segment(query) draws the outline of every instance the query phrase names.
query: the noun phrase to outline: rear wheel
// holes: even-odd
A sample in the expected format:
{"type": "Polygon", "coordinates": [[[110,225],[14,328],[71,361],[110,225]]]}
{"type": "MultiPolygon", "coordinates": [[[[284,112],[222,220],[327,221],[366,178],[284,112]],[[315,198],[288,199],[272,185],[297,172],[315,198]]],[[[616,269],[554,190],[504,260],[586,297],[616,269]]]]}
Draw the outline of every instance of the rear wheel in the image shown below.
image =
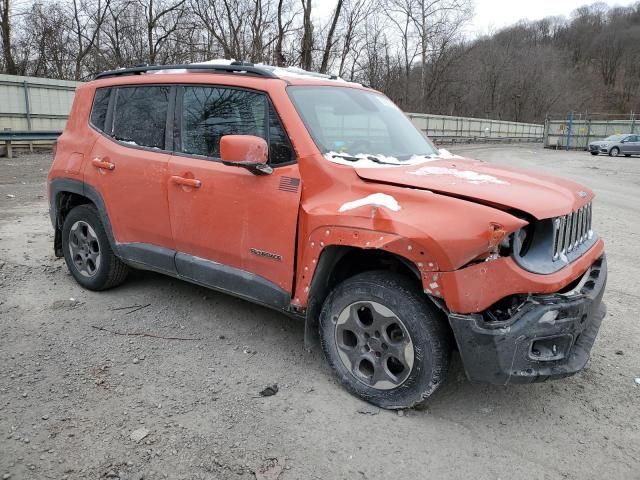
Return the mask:
{"type": "Polygon", "coordinates": [[[609,154],[609,155],[613,157],[617,157],[620,153],[620,149],[618,147],[614,147],[610,149],[609,154]]]}
{"type": "Polygon", "coordinates": [[[362,273],[344,281],[329,296],[325,302],[320,317],[320,337],[325,356],[339,379],[348,390],[365,400],[383,408],[396,409],[412,407],[430,396],[443,382],[448,370],[451,348],[450,334],[444,318],[417,287],[407,278],[389,272],[380,271],[362,273]]]}
{"type": "Polygon", "coordinates": [[[66,217],[62,228],[62,241],[64,257],[70,272],[82,287],[92,290],[105,290],[121,284],[127,276],[128,268],[113,252],[98,213],[93,205],[81,205],[72,209],[66,217]]]}

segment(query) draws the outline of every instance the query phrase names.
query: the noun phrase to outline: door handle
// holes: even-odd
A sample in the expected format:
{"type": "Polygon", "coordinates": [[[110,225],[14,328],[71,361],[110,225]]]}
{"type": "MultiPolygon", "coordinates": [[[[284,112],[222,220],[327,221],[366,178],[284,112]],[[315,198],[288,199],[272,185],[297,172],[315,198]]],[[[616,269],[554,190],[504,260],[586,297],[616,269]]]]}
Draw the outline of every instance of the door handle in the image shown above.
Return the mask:
{"type": "Polygon", "coordinates": [[[115,168],[115,164],[111,163],[112,162],[105,161],[98,157],[92,159],[92,165],[99,169],[110,170],[114,170],[115,168]]]}
{"type": "Polygon", "coordinates": [[[191,187],[196,188],[200,188],[201,186],[201,181],[196,179],[182,177],[180,176],[171,176],[171,180],[174,184],[191,187]]]}

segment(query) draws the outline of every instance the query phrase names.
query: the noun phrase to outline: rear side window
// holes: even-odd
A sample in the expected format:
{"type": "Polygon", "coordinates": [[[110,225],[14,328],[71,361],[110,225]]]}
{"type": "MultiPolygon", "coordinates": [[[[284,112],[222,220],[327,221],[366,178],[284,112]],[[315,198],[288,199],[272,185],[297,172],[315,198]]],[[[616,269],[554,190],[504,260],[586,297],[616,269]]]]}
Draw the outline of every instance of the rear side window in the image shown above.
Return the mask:
{"type": "Polygon", "coordinates": [[[180,122],[181,128],[181,151],[184,153],[216,158],[220,158],[220,138],[225,135],[253,135],[263,138],[269,143],[270,163],[275,164],[293,161],[293,151],[279,119],[266,95],[246,90],[214,87],[184,87],[180,122]]]}
{"type": "Polygon", "coordinates": [[[165,137],[166,121],[169,101],[170,87],[166,86],[148,86],[143,87],[133,87],[117,88],[113,116],[113,128],[112,135],[115,139],[128,144],[161,149],[165,149],[165,137]]]}
{"type": "Polygon", "coordinates": [[[101,131],[104,131],[111,89],[106,88],[96,89],[90,119],[92,125],[101,131]]]}

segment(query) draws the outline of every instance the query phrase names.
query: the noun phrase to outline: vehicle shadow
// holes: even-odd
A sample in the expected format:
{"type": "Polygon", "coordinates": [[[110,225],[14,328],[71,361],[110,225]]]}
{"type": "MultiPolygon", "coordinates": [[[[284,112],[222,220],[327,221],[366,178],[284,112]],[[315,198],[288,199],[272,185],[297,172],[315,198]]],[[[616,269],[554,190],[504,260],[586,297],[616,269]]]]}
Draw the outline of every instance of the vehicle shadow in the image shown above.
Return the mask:
{"type": "MultiPolygon", "coordinates": [[[[319,346],[307,351],[304,345],[304,322],[263,306],[256,305],[239,298],[180,280],[151,272],[134,270],[125,284],[117,289],[121,293],[135,295],[139,303],[158,302],[168,311],[181,310],[193,322],[188,327],[192,335],[200,330],[199,337],[205,339],[213,332],[223,331],[241,343],[259,342],[262,352],[273,349],[274,355],[303,354],[305,375],[316,377],[315,382],[324,384],[322,390],[342,390],[341,385],[336,381],[325,362],[319,346]]],[[[467,379],[458,353],[454,351],[447,380],[433,396],[412,411],[411,415],[418,417],[434,414],[446,419],[459,419],[462,412],[471,412],[484,415],[488,421],[503,422],[542,411],[546,408],[553,410],[557,401],[557,391],[574,390],[576,381],[571,379],[562,380],[554,387],[554,382],[504,386],[472,383],[467,379]]],[[[343,395],[327,395],[327,401],[336,401],[337,409],[343,395]]],[[[285,361],[278,356],[273,361],[285,361]]]]}

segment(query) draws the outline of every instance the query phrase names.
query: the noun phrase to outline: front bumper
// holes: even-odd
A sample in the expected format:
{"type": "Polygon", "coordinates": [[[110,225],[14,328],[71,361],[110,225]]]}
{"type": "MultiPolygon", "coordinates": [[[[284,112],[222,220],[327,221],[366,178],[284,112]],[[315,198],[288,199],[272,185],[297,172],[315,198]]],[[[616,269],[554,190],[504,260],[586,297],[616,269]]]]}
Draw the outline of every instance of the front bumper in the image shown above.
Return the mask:
{"type": "Polygon", "coordinates": [[[608,153],[611,147],[611,145],[590,145],[592,144],[588,145],[588,150],[591,152],[596,152],[605,154],[609,154],[608,153]]]}
{"type": "Polygon", "coordinates": [[[563,293],[531,295],[526,298],[513,316],[505,320],[496,321],[482,314],[450,314],[449,318],[467,375],[471,381],[497,384],[528,383],[570,376],[583,369],[589,358],[590,352],[606,312],[602,298],[606,282],[607,272],[606,258],[603,253],[591,266],[570,291],[563,293]]]}

